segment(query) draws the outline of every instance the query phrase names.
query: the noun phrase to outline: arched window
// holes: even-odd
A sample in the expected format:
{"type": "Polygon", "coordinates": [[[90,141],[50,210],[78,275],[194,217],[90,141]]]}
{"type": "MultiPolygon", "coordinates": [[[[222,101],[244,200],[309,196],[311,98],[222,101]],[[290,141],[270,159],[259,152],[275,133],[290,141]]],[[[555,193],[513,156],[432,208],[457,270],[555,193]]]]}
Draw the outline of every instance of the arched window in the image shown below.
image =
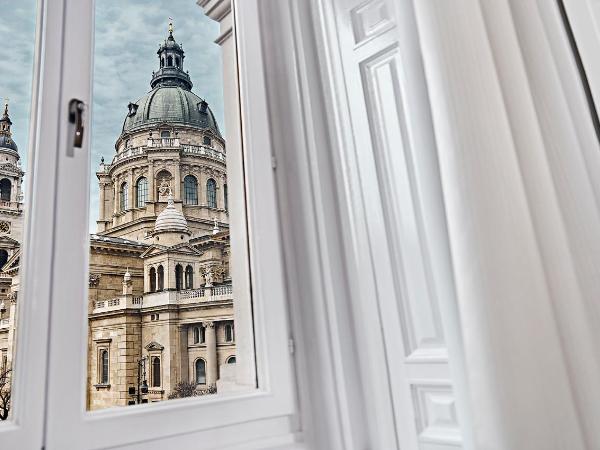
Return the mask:
{"type": "Polygon", "coordinates": [[[191,265],[188,265],[185,270],[185,289],[193,289],[193,269],[191,265]]]}
{"type": "Polygon", "coordinates": [[[125,211],[128,207],[128,184],[129,183],[125,182],[121,185],[120,194],[120,209],[121,211],[125,211]]]}
{"type": "Polygon", "coordinates": [[[226,324],[225,327],[225,341],[228,342],[232,342],[234,337],[233,332],[233,325],[229,324],[226,324]]]}
{"type": "Polygon", "coordinates": [[[5,265],[8,259],[8,253],[6,250],[2,249],[1,251],[0,249],[0,269],[5,265]]]}
{"type": "Polygon", "coordinates": [[[11,183],[9,179],[5,178],[0,181],[0,200],[3,201],[11,201],[11,183]]]}
{"type": "Polygon", "coordinates": [[[198,359],[195,363],[195,376],[196,384],[206,384],[206,364],[204,360],[202,359],[198,359]]]}
{"type": "Polygon", "coordinates": [[[235,364],[236,362],[236,357],[234,356],[232,356],[228,358],[226,362],[228,364],[235,364]]]}
{"type": "Polygon", "coordinates": [[[150,270],[149,275],[149,288],[150,292],[155,292],[156,290],[156,271],[154,267],[153,266],[150,270]]]}
{"type": "Polygon", "coordinates": [[[163,291],[164,289],[164,269],[162,265],[159,265],[157,272],[157,277],[158,291],[163,291]]]}
{"type": "Polygon", "coordinates": [[[161,365],[160,358],[158,357],[153,357],[152,360],[152,387],[160,387],[161,385],[161,365]]]}
{"type": "Polygon", "coordinates": [[[108,350],[102,350],[101,353],[101,369],[100,384],[108,384],[109,382],[109,355],[108,350]]]}
{"type": "Polygon", "coordinates": [[[136,189],[136,207],[140,208],[145,206],[145,202],[147,201],[148,197],[148,183],[147,178],[143,177],[138,179],[136,189]]]}
{"type": "Polygon", "coordinates": [[[192,205],[198,205],[198,194],[197,185],[198,187],[197,179],[191,175],[187,175],[184,179],[184,200],[185,204],[192,205]]]}
{"type": "Polygon", "coordinates": [[[207,184],[207,203],[208,207],[212,208],[216,208],[217,206],[216,191],[216,184],[215,180],[211,178],[212,179],[208,179],[207,184]]]}
{"type": "Polygon", "coordinates": [[[224,200],[224,206],[225,210],[228,210],[228,188],[227,184],[224,184],[223,188],[224,200]]]}
{"type": "Polygon", "coordinates": [[[176,290],[181,290],[183,285],[183,267],[179,264],[177,264],[175,268],[175,272],[176,290]]]}
{"type": "Polygon", "coordinates": [[[206,145],[210,146],[212,143],[212,141],[210,137],[208,136],[204,136],[203,139],[203,144],[206,145]]]}
{"type": "Polygon", "coordinates": [[[164,66],[164,58],[161,58],[160,61],[160,68],[163,68],[164,66]]]}
{"type": "Polygon", "coordinates": [[[170,136],[170,131],[161,131],[160,135],[162,139],[163,138],[169,138],[170,136]]]}
{"type": "Polygon", "coordinates": [[[175,58],[176,67],[180,67],[180,59],[177,55],[175,58]]]}
{"type": "Polygon", "coordinates": [[[167,65],[168,67],[172,67],[173,65],[173,58],[170,54],[167,58],[167,65]]]}

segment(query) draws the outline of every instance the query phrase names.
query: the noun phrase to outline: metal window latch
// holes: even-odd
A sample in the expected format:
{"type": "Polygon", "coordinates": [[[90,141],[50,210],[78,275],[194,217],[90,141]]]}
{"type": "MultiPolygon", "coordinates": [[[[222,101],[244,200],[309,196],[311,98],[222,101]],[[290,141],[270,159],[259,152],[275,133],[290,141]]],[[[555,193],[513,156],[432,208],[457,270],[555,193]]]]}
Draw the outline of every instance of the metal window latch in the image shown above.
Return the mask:
{"type": "Polygon", "coordinates": [[[68,147],[67,156],[73,156],[75,148],[81,148],[82,146],[84,133],[83,118],[83,114],[85,107],[85,105],[83,101],[76,99],[71,99],[69,103],[69,124],[74,125],[73,136],[73,144],[68,147]]]}

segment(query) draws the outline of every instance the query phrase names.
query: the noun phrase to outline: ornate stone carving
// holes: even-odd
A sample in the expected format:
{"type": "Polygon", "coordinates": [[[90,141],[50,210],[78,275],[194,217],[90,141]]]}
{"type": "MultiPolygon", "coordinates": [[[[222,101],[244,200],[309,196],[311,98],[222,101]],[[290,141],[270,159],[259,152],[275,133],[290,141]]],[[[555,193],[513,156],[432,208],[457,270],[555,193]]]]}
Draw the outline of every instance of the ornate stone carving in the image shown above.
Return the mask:
{"type": "Polygon", "coordinates": [[[160,179],[160,183],[158,188],[160,196],[167,196],[172,193],[170,180],[166,178],[160,179]]]}
{"type": "Polygon", "coordinates": [[[89,288],[96,287],[99,285],[100,278],[100,274],[89,273],[89,288]]]}

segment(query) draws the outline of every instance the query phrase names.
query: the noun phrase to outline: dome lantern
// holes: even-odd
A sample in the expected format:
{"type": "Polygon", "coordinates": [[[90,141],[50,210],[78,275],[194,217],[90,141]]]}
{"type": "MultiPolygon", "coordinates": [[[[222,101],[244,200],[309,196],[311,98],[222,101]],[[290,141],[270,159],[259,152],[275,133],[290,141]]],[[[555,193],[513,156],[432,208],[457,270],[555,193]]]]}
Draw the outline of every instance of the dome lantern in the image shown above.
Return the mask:
{"type": "Polygon", "coordinates": [[[173,36],[173,25],[171,21],[169,24],[169,34],[167,38],[160,46],[157,52],[159,59],[159,70],[154,73],[150,84],[153,89],[158,86],[177,86],[190,91],[193,85],[189,76],[183,69],[183,62],[185,57],[183,49],[175,40],[173,36]]]}
{"type": "MultiPolygon", "coordinates": [[[[169,244],[172,243],[168,235],[172,235],[177,236],[181,235],[183,240],[184,235],[188,237],[191,235],[186,219],[182,212],[175,207],[172,193],[169,190],[168,203],[166,207],[158,216],[156,220],[153,235],[166,235],[167,241],[163,239],[161,243],[169,244]]],[[[177,238],[175,238],[175,242],[178,242],[177,238]]]]}

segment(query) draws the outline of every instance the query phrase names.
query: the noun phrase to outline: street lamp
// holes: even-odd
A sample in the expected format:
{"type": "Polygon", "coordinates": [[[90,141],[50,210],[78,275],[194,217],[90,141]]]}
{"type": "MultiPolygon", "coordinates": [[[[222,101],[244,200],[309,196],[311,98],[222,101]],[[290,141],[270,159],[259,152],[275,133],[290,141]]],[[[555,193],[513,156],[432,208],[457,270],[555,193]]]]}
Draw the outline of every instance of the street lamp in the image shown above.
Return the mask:
{"type": "Polygon", "coordinates": [[[138,366],[137,387],[129,387],[129,395],[136,396],[137,404],[142,403],[142,395],[148,394],[148,385],[146,379],[146,357],[142,357],[142,358],[138,360],[138,366]]]}

